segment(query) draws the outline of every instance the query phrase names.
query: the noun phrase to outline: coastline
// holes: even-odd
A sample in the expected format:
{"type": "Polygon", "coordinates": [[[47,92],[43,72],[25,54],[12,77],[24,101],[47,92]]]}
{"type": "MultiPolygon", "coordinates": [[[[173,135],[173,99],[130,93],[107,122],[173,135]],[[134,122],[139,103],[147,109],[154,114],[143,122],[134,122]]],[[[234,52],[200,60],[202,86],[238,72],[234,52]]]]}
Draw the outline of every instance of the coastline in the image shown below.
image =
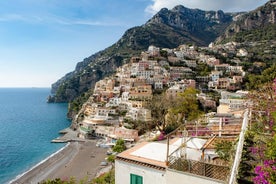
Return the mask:
{"type": "Polygon", "coordinates": [[[103,168],[100,164],[105,159],[106,155],[106,149],[97,147],[95,140],[84,140],[81,142],[68,142],[67,145],[40,162],[36,165],[27,171],[19,175],[8,183],[11,184],[21,184],[25,183],[32,184],[36,184],[44,180],[51,179],[60,178],[64,180],[73,177],[78,181],[82,179],[86,179],[90,180],[94,178],[103,168]]]}
{"type": "Polygon", "coordinates": [[[19,175],[15,178],[9,182],[9,184],[13,184],[30,183],[37,183],[44,179],[43,176],[45,177],[46,172],[46,168],[47,169],[57,162],[62,160],[63,157],[65,157],[65,153],[69,153],[71,152],[70,156],[74,156],[74,154],[77,154],[77,149],[74,149],[74,145],[71,143],[67,143],[66,146],[65,146],[45,159],[40,162],[25,172],[19,175]]]}

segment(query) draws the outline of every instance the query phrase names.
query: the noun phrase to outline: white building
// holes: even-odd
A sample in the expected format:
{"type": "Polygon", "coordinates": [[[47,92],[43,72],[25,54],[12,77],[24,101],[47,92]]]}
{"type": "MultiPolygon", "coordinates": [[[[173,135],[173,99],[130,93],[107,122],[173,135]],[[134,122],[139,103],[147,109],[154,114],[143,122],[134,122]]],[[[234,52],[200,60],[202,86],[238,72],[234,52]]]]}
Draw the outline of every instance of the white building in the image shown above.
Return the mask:
{"type": "Polygon", "coordinates": [[[129,100],[129,92],[123,92],[121,96],[122,101],[125,102],[129,100]]]}
{"type": "Polygon", "coordinates": [[[106,107],[118,107],[121,102],[121,98],[115,97],[112,98],[108,100],[110,101],[106,104],[106,107]]]}
{"type": "Polygon", "coordinates": [[[242,48],[238,50],[237,55],[237,56],[246,57],[248,54],[247,50],[243,48],[242,48]]]}
{"type": "MultiPolygon", "coordinates": [[[[134,147],[119,154],[116,159],[115,164],[115,180],[116,184],[148,184],[146,183],[153,184],[157,183],[160,184],[166,184],[166,176],[165,178],[166,170],[166,152],[167,148],[166,144],[162,143],[148,142],[144,142],[134,147]]],[[[180,145],[175,144],[171,146],[171,153],[177,149],[180,145]]]]}
{"type": "Polygon", "coordinates": [[[163,82],[161,81],[156,81],[154,84],[154,89],[163,89],[163,82]]]}
{"type": "Polygon", "coordinates": [[[156,47],[152,45],[151,44],[148,48],[148,53],[152,56],[158,56],[160,52],[160,48],[156,47]]]}
{"type": "MultiPolygon", "coordinates": [[[[246,95],[249,93],[246,91],[238,91],[234,93],[229,92],[225,91],[222,91],[221,94],[221,98],[219,101],[220,104],[217,109],[217,113],[219,114],[232,113],[236,111],[239,112],[239,110],[242,114],[243,110],[247,107],[247,102],[246,95]]],[[[241,116],[242,115],[238,113],[237,116],[241,116]]]]}
{"type": "Polygon", "coordinates": [[[212,71],[210,75],[211,79],[213,82],[217,81],[220,77],[221,76],[223,75],[222,71],[212,71]]]}
{"type": "Polygon", "coordinates": [[[149,121],[151,121],[151,111],[147,109],[141,108],[139,108],[131,107],[127,113],[125,117],[133,120],[149,121]]]}
{"type": "Polygon", "coordinates": [[[172,86],[166,91],[166,94],[167,96],[176,97],[178,93],[180,93],[184,92],[185,88],[186,90],[186,85],[184,84],[176,84],[172,86]]]}
{"type": "MultiPolygon", "coordinates": [[[[119,184],[169,184],[186,183],[209,184],[218,184],[223,182],[218,180],[206,177],[196,175],[179,171],[169,168],[167,160],[167,144],[163,142],[144,142],[139,144],[134,147],[127,150],[117,155],[115,162],[115,183],[119,184]]],[[[201,160],[202,152],[201,150],[207,141],[207,140],[195,138],[188,138],[185,145],[187,146],[182,149],[178,149],[184,145],[183,138],[170,139],[169,150],[169,155],[176,158],[181,158],[185,155],[189,159],[201,160]]]]}

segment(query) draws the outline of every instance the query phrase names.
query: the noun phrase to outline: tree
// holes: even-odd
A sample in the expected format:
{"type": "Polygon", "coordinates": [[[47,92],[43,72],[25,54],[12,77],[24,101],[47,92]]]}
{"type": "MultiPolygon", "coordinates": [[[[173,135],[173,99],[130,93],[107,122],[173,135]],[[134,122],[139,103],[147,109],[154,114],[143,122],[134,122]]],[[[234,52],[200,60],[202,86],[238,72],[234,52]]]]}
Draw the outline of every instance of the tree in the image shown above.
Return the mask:
{"type": "Polygon", "coordinates": [[[164,93],[159,95],[155,95],[151,101],[148,104],[147,108],[151,110],[152,116],[152,123],[161,131],[165,131],[166,134],[172,131],[176,128],[183,123],[183,118],[189,121],[197,118],[203,113],[199,109],[199,103],[196,96],[197,90],[193,88],[188,88],[183,92],[178,94],[177,96],[173,97],[164,93]]]}
{"type": "Polygon", "coordinates": [[[161,131],[163,131],[165,129],[166,123],[166,116],[169,111],[169,109],[173,107],[175,104],[176,103],[174,99],[166,95],[166,93],[161,93],[163,94],[158,94],[153,96],[152,100],[147,104],[147,108],[151,110],[152,120],[153,125],[159,129],[161,131]]]}
{"type": "Polygon", "coordinates": [[[90,184],[115,184],[115,169],[113,168],[114,169],[110,169],[112,170],[102,175],[97,178],[93,179],[92,183],[90,184]]]}
{"type": "Polygon", "coordinates": [[[210,67],[205,63],[198,63],[197,68],[196,66],[196,71],[199,76],[206,76],[210,74],[211,72],[211,67],[210,67]]]}
{"type": "MultiPolygon", "coordinates": [[[[126,151],[126,148],[125,143],[123,139],[119,139],[117,140],[115,145],[112,149],[113,152],[120,153],[124,151],[125,149],[126,151]]],[[[111,162],[112,163],[116,162],[115,161],[115,155],[111,154],[113,155],[109,155],[107,159],[107,161],[111,162]]]]}
{"type": "Polygon", "coordinates": [[[248,75],[248,82],[246,84],[247,89],[258,89],[259,87],[264,85],[264,84],[272,82],[276,77],[276,64],[273,64],[272,66],[264,70],[261,75],[253,75],[255,74],[248,75]]]}
{"type": "Polygon", "coordinates": [[[226,161],[229,161],[231,157],[231,152],[233,145],[231,141],[227,141],[223,140],[215,144],[215,152],[220,156],[218,157],[226,161]]]}
{"type": "Polygon", "coordinates": [[[126,148],[125,143],[123,139],[118,139],[116,142],[115,146],[112,148],[113,151],[119,153],[124,152],[122,151],[126,150],[126,148]]]}
{"type": "Polygon", "coordinates": [[[199,108],[199,102],[198,102],[196,94],[197,94],[197,90],[194,88],[188,87],[190,88],[185,89],[185,91],[179,94],[177,98],[177,102],[175,106],[173,106],[172,113],[173,111],[175,115],[176,114],[180,115],[180,119],[184,119],[189,121],[194,120],[199,117],[202,113],[199,108]]]}
{"type": "Polygon", "coordinates": [[[163,57],[168,58],[168,52],[165,50],[160,50],[160,55],[163,57]]]}
{"type": "Polygon", "coordinates": [[[179,115],[174,113],[173,110],[173,108],[169,109],[169,110],[166,117],[166,125],[164,129],[164,132],[167,134],[171,132],[181,125],[183,122],[183,121],[179,115]]]}

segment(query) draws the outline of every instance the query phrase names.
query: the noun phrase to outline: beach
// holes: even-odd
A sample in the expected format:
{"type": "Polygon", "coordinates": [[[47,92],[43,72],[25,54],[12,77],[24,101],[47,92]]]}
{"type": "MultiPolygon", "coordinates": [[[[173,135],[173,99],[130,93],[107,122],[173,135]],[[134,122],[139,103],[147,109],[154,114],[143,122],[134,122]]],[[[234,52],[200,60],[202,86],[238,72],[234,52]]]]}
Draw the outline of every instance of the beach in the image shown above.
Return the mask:
{"type": "Polygon", "coordinates": [[[82,142],[72,142],[68,143],[65,147],[60,150],[35,166],[28,171],[17,177],[17,178],[10,182],[10,184],[21,184],[25,183],[32,184],[36,184],[44,180],[51,179],[60,178],[64,180],[73,177],[78,181],[82,179],[86,179],[90,180],[96,176],[100,171],[101,169],[105,169],[99,164],[103,161],[105,161],[107,148],[101,148],[96,146],[96,140],[87,140],[82,142]]]}

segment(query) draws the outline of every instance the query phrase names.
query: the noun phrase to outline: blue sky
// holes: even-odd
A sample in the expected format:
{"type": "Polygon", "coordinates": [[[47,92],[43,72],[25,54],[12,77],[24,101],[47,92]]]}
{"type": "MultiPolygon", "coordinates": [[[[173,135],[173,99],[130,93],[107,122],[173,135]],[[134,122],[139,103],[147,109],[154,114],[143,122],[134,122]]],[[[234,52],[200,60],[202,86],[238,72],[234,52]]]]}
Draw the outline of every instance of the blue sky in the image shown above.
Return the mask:
{"type": "Polygon", "coordinates": [[[8,0],[10,1],[2,0],[0,3],[0,87],[49,87],[57,80],[75,68],[76,63],[93,54],[98,51],[102,50],[119,40],[125,31],[134,26],[139,26],[145,23],[153,15],[163,7],[172,8],[176,5],[181,4],[190,8],[197,8],[205,10],[222,10],[227,12],[252,10],[259,6],[264,4],[267,0],[193,0],[8,0]]]}

